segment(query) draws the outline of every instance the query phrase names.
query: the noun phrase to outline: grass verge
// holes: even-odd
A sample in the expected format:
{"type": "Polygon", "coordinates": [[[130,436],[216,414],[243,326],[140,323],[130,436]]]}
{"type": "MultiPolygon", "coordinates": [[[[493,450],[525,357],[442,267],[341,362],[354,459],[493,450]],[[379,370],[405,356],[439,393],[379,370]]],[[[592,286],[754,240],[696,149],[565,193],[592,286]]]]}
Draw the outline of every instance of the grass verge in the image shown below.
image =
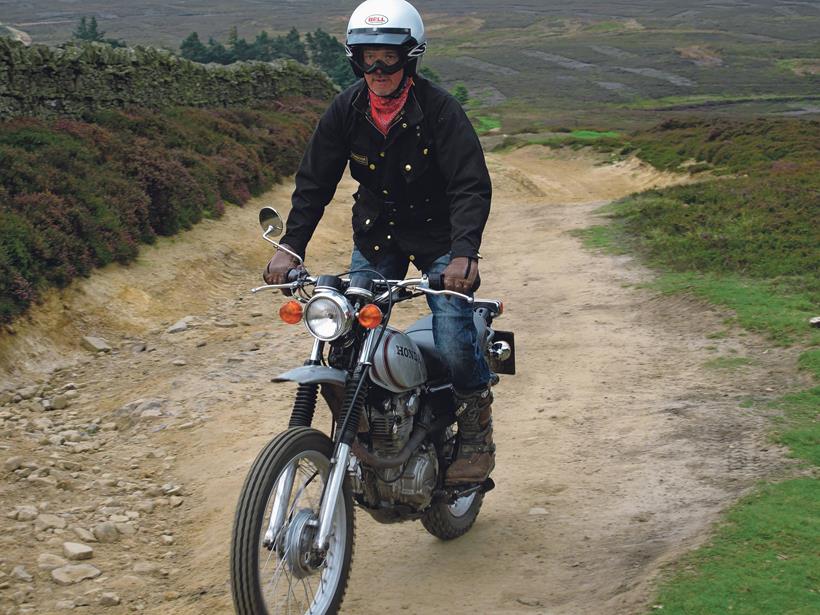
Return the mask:
{"type": "MultiPolygon", "coordinates": [[[[659,168],[674,169],[686,161],[705,162],[740,176],[633,195],[601,210],[611,222],[577,232],[588,247],[614,253],[634,253],[660,272],[651,287],[663,293],[688,293],[733,310],[733,323],[769,337],[774,344],[804,347],[797,365],[820,381],[820,329],[808,327],[808,319],[817,315],[820,298],[820,239],[815,221],[819,213],[818,150],[810,135],[816,134],[818,123],[765,122],[746,126],[735,123],[686,123],[668,123],[647,133],[632,136],[641,156],[659,168]]],[[[820,538],[820,482],[803,477],[762,486],[731,508],[708,543],[679,561],[662,581],[652,612],[699,615],[731,613],[753,615],[787,614],[798,615],[820,612],[820,575],[817,560],[820,538]]],[[[816,475],[820,457],[820,385],[765,404],[762,409],[774,414],[772,439],[787,448],[803,472],[816,475]]],[[[705,366],[712,369],[739,369],[749,362],[743,357],[718,357],[705,366]]]]}

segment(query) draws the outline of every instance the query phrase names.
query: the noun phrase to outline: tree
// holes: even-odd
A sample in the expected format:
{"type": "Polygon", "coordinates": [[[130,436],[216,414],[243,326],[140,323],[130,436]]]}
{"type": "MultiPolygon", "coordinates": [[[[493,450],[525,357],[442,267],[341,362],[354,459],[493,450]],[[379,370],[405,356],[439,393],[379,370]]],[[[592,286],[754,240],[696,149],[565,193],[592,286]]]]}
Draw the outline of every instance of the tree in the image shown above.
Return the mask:
{"type": "Polygon", "coordinates": [[[105,42],[104,37],[104,32],[99,31],[97,21],[95,16],[91,17],[90,22],[85,16],[82,17],[78,26],[73,33],[73,37],[78,40],[93,42],[105,42]]]}
{"type": "Polygon", "coordinates": [[[196,62],[205,63],[208,61],[208,51],[206,47],[200,40],[197,32],[193,32],[181,43],[180,48],[181,54],[183,58],[196,62]]]}
{"type": "Polygon", "coordinates": [[[433,69],[429,67],[425,66],[419,69],[419,74],[427,79],[432,82],[437,84],[441,82],[441,78],[439,74],[433,69]]]}
{"type": "Polygon", "coordinates": [[[313,34],[309,33],[306,36],[307,44],[313,64],[328,74],[331,79],[341,87],[346,87],[356,81],[345,54],[344,47],[337,39],[319,28],[313,34]]]}
{"type": "Polygon", "coordinates": [[[285,49],[287,50],[287,57],[304,64],[308,64],[308,56],[306,50],[305,45],[301,40],[299,33],[294,26],[283,39],[285,49]]]}
{"type": "Polygon", "coordinates": [[[454,98],[463,106],[466,106],[469,101],[469,93],[465,85],[460,83],[455,86],[453,93],[454,98]]]}

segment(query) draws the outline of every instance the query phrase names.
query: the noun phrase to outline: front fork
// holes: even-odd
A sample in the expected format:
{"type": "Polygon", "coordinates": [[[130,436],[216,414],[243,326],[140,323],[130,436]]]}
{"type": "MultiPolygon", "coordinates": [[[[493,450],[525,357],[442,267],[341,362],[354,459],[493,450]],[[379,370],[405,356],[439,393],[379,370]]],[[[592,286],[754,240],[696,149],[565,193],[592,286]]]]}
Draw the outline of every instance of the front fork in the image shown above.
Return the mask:
{"type": "MultiPolygon", "coordinates": [[[[322,553],[326,551],[333,531],[333,521],[347,470],[353,440],[358,429],[360,414],[364,404],[364,380],[371,365],[370,357],[379,338],[381,327],[370,331],[361,351],[358,365],[346,388],[342,427],[338,432],[338,439],[334,447],[334,453],[330,463],[329,477],[323,491],[318,519],[314,522],[318,528],[312,545],[314,550],[322,553]]],[[[263,544],[269,548],[274,546],[278,535],[286,521],[287,509],[295,477],[295,467],[291,464],[281,476],[276,486],[276,493],[268,527],[266,531],[263,544]]],[[[320,364],[323,342],[315,340],[310,363],[320,364]]]]}

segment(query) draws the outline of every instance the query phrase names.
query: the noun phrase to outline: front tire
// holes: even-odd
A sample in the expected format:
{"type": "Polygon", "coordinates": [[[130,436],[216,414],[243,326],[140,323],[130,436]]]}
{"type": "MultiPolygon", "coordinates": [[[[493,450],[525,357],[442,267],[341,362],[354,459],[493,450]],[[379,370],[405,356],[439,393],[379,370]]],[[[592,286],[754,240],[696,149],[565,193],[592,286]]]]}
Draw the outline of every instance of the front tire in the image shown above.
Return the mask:
{"type": "Polygon", "coordinates": [[[483,502],[484,494],[476,492],[470,495],[457,499],[453,504],[449,504],[447,500],[440,498],[434,501],[430,508],[421,516],[421,523],[430,534],[442,540],[451,540],[461,536],[471,529],[480,511],[483,502]]]}
{"type": "Polygon", "coordinates": [[[311,428],[299,427],[289,429],[275,437],[258,455],[251,468],[241,492],[234,524],[231,551],[231,583],[235,610],[238,615],[273,615],[299,613],[314,615],[331,615],[338,612],[344,596],[352,558],[354,538],[354,511],[349,481],[345,480],[336,508],[328,551],[321,564],[311,561],[309,550],[301,547],[311,543],[312,519],[318,518],[321,496],[329,474],[333,445],[328,436],[311,428]],[[284,523],[273,543],[263,544],[277,493],[276,487],[288,469],[294,477],[291,492],[281,497],[286,505],[284,523]]]}

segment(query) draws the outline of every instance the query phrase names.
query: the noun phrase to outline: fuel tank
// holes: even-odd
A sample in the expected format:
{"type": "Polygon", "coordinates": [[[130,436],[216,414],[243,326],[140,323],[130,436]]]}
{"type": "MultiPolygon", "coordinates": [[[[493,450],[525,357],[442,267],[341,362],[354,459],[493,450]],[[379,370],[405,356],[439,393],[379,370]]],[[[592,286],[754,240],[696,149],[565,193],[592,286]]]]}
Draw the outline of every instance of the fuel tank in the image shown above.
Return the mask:
{"type": "Polygon", "coordinates": [[[369,372],[371,380],[377,385],[394,393],[401,393],[419,386],[427,380],[427,373],[423,358],[419,349],[415,342],[401,331],[388,327],[384,334],[384,338],[375,352],[373,359],[373,365],[369,372]]]}

